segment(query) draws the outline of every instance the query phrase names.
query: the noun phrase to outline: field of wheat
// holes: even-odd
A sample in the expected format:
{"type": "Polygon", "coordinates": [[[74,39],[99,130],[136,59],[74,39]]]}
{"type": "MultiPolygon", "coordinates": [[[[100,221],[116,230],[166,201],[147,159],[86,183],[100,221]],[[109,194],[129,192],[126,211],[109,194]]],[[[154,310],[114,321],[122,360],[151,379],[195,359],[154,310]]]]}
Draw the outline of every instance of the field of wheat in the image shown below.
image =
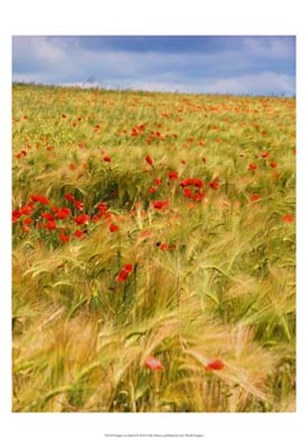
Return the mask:
{"type": "Polygon", "coordinates": [[[287,412],[295,409],[295,98],[247,97],[118,91],[25,85],[13,85],[13,195],[12,237],[13,289],[12,308],[13,330],[13,412],[287,412]]]}

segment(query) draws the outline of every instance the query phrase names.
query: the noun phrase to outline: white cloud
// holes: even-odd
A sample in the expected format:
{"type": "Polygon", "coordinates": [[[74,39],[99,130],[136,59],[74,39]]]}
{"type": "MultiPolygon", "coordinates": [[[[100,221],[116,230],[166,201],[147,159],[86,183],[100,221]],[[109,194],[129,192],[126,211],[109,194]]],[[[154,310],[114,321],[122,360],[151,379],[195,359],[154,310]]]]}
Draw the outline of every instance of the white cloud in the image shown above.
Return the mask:
{"type": "Polygon", "coordinates": [[[204,89],[209,92],[216,93],[248,94],[264,95],[269,94],[274,94],[278,92],[288,95],[294,95],[294,80],[292,76],[270,72],[254,75],[245,75],[243,76],[205,81],[204,85],[204,89]]]}
{"type": "Polygon", "coordinates": [[[57,37],[52,39],[45,37],[14,37],[14,81],[50,83],[85,83],[90,79],[107,87],[116,88],[130,88],[148,90],[227,93],[242,94],[265,94],[276,93],[294,94],[294,76],[272,72],[255,73],[258,68],[258,60],[270,59],[280,60],[292,57],[292,44],[289,40],[248,37],[243,39],[237,51],[232,49],[216,53],[169,53],[148,51],[143,53],[102,49],[92,49],[81,47],[78,39],[57,37]]]}
{"type": "Polygon", "coordinates": [[[282,60],[295,57],[294,52],[294,47],[292,39],[281,37],[248,37],[243,39],[243,47],[247,54],[259,58],[265,58],[282,59],[282,60]]]}
{"type": "Polygon", "coordinates": [[[47,71],[52,72],[58,69],[62,65],[67,68],[69,61],[67,54],[67,48],[59,42],[56,44],[45,37],[38,36],[34,37],[30,36],[14,37],[13,42],[13,51],[14,61],[17,66],[16,68],[25,66],[26,68],[31,67],[41,72],[47,71]]]}

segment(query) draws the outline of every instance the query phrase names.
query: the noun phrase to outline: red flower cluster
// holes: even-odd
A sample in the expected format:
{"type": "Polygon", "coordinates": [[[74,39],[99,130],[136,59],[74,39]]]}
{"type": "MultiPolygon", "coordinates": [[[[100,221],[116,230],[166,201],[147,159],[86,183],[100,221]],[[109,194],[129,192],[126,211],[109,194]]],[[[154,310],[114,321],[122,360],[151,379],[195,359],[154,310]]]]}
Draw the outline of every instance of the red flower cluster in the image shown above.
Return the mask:
{"type": "Polygon", "coordinates": [[[80,211],[83,210],[83,206],[84,207],[83,203],[76,199],[72,194],[68,193],[67,192],[64,196],[67,201],[72,202],[76,209],[80,211]]]}
{"type": "MultiPolygon", "coordinates": [[[[83,210],[83,203],[76,199],[74,195],[70,193],[65,193],[64,198],[71,203],[72,207],[60,207],[51,204],[48,198],[44,196],[36,194],[30,195],[30,201],[25,205],[12,211],[12,220],[13,224],[20,223],[21,228],[25,233],[35,229],[44,229],[50,232],[57,231],[59,240],[63,242],[68,242],[73,236],[80,239],[86,236],[85,231],[74,228],[74,225],[81,226],[91,221],[93,222],[103,217],[110,221],[112,218],[111,214],[107,214],[108,207],[106,203],[97,204],[98,212],[93,218],[88,214],[79,214],[75,215],[76,210],[83,210]],[[69,220],[64,229],[60,224],[60,220],[69,220]],[[40,204],[46,206],[45,210],[40,211],[40,204]],[[36,212],[35,219],[29,217],[36,212]],[[25,215],[27,219],[21,219],[25,215]],[[39,213],[38,218],[36,215],[39,213]]],[[[107,222],[110,231],[115,232],[119,230],[119,227],[111,222],[107,222]]]]}
{"type": "Polygon", "coordinates": [[[23,150],[19,153],[15,155],[17,156],[14,156],[18,159],[21,159],[22,157],[27,156],[27,151],[25,150],[23,150]]]}
{"type": "Polygon", "coordinates": [[[137,125],[131,129],[131,135],[132,137],[136,137],[140,135],[138,134],[143,134],[145,129],[145,124],[140,124],[142,125],[137,125]]]}
{"type": "Polygon", "coordinates": [[[180,183],[181,187],[183,187],[183,193],[185,197],[196,201],[199,202],[206,196],[202,189],[204,184],[202,180],[198,178],[185,178],[187,179],[183,179],[180,183]],[[196,188],[193,191],[190,187],[189,189],[190,185],[191,186],[196,188]]]}
{"type": "Polygon", "coordinates": [[[38,202],[44,205],[48,205],[49,203],[49,199],[47,197],[38,195],[36,194],[34,194],[30,196],[31,200],[34,202],[38,202]]]}
{"type": "Polygon", "coordinates": [[[62,219],[61,220],[69,218],[70,214],[71,214],[71,210],[68,208],[59,208],[55,206],[54,208],[53,206],[53,210],[56,214],[58,219],[62,219]]]}
{"type": "Polygon", "coordinates": [[[184,188],[183,191],[183,193],[185,197],[196,201],[199,202],[207,195],[202,191],[200,190],[196,192],[194,192],[189,188],[184,188]]]}
{"type": "Polygon", "coordinates": [[[23,215],[29,216],[32,214],[34,207],[32,203],[28,203],[30,204],[23,206],[18,209],[13,210],[12,215],[12,221],[14,225],[23,215]]]}
{"type": "Polygon", "coordinates": [[[197,178],[185,178],[187,179],[183,179],[180,183],[181,186],[184,187],[190,186],[194,186],[198,188],[202,188],[203,186],[203,181],[201,179],[197,178]]]}
{"type": "Polygon", "coordinates": [[[97,203],[96,207],[98,210],[98,212],[92,218],[92,222],[96,222],[100,220],[105,217],[106,217],[106,213],[108,209],[108,207],[106,203],[103,202],[98,204],[97,203]]]}

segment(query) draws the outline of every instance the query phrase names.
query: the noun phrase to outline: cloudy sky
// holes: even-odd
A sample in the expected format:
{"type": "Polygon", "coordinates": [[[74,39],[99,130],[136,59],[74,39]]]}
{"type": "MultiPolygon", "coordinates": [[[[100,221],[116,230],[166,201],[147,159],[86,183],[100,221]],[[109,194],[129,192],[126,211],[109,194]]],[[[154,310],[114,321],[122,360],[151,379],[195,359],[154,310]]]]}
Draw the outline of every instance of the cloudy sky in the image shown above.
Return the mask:
{"type": "Polygon", "coordinates": [[[13,41],[13,81],[68,85],[91,84],[102,86],[107,88],[136,89],[155,91],[174,91],[198,93],[223,93],[257,95],[295,95],[295,38],[291,36],[14,36],[13,41]]]}

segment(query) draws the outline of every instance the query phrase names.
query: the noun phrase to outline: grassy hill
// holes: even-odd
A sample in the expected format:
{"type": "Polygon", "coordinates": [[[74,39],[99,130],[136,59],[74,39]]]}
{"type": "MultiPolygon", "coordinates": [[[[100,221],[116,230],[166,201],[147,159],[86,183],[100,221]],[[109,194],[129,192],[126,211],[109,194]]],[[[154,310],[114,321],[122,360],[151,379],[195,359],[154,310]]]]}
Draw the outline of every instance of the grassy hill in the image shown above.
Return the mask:
{"type": "Polygon", "coordinates": [[[17,412],[283,412],[294,410],[295,386],[295,99],[281,98],[220,96],[111,91],[17,85],[13,89],[13,410],[17,412]]]}

